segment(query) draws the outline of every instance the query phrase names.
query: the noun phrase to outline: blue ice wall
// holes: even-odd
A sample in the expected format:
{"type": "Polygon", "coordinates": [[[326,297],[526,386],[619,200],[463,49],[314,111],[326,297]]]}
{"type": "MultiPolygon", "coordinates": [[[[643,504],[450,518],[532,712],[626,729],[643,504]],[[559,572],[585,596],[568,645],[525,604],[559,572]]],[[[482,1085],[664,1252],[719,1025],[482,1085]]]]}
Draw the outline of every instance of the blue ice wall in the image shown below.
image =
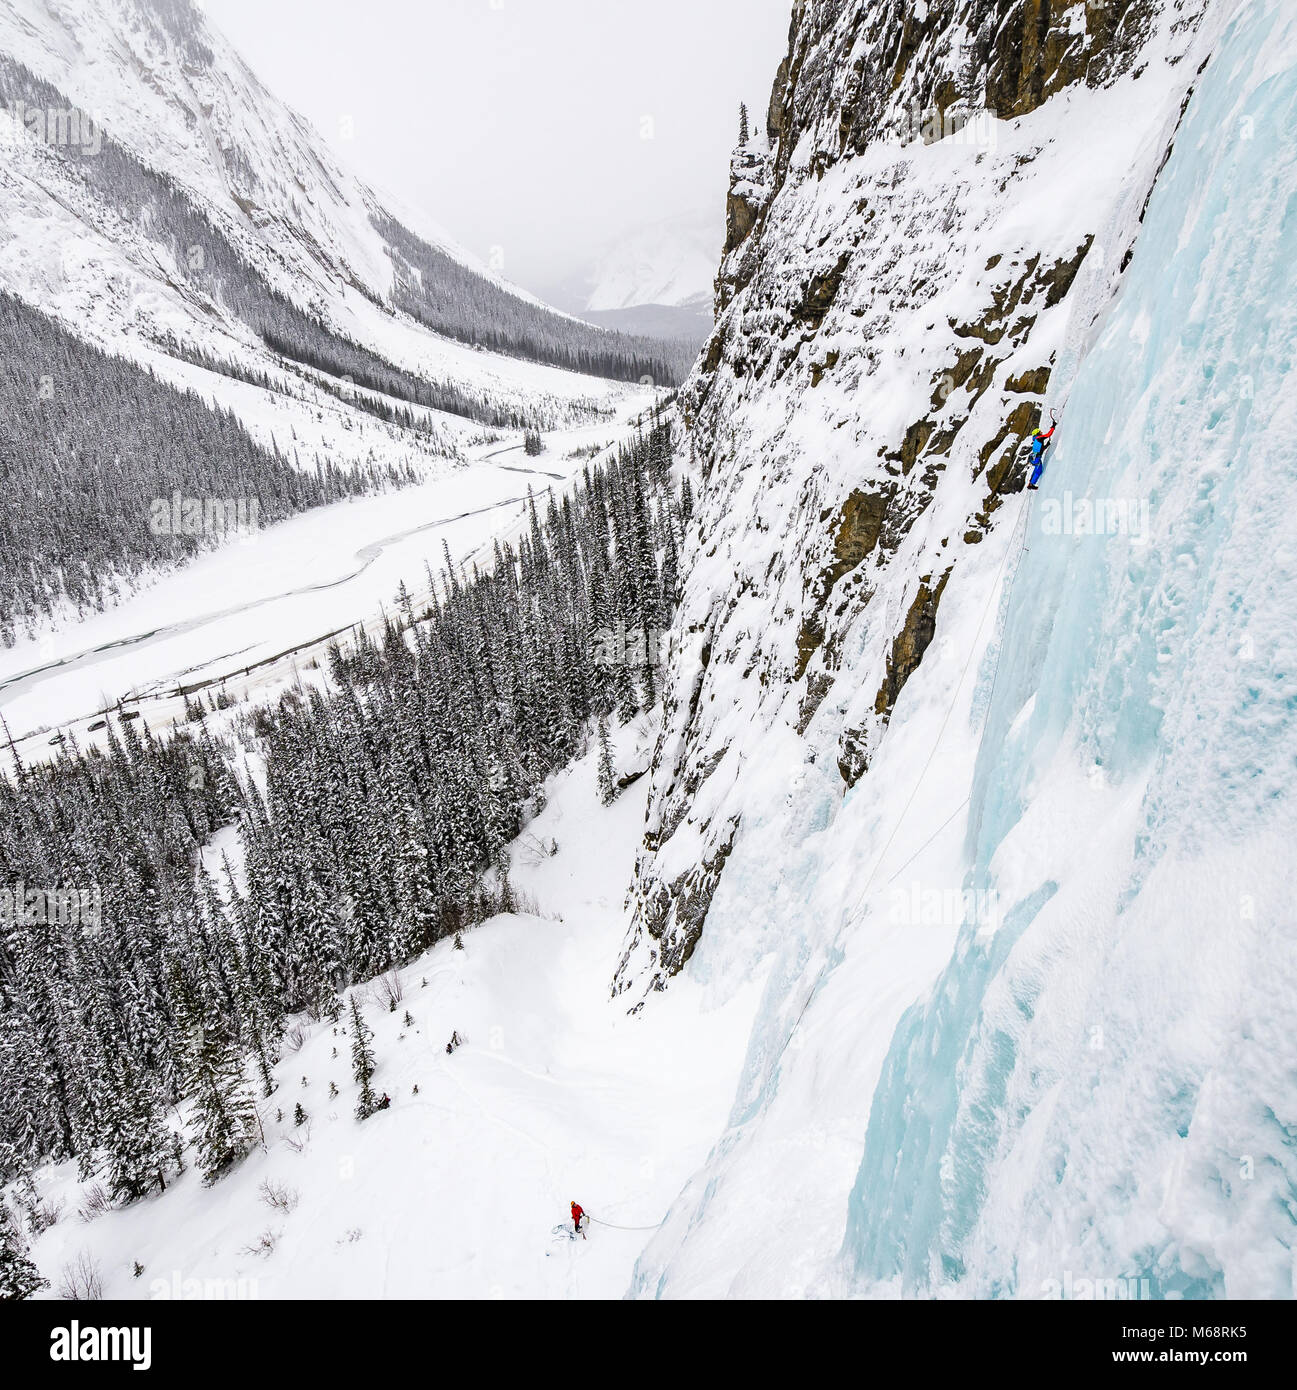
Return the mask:
{"type": "MultiPolygon", "coordinates": [[[[1120,292],[1066,399],[1057,449],[1033,508],[1004,623],[1002,654],[973,789],[968,871],[971,886],[996,885],[995,855],[1065,764],[1136,793],[1128,872],[1107,923],[1112,961],[1098,964],[1088,987],[1115,997],[1181,954],[1217,945],[1212,921],[1149,886],[1163,856],[1241,855],[1277,827],[1291,831],[1297,701],[1297,417],[1292,369],[1297,343],[1297,55],[1292,14],[1266,1],[1243,7],[1225,31],[1200,79],[1154,191],[1120,292]],[[1146,534],[1060,534],[1047,529],[1047,517],[1075,518],[1078,500],[1130,502],[1146,534]],[[1185,932],[1161,935],[1183,908],[1185,932]]],[[[1043,1233],[1067,1223],[1072,1247],[1099,1251],[1114,1275],[1156,1273],[1160,1292],[1202,1297],[1227,1290],[1231,1268],[1261,1251],[1252,1289],[1291,1295],[1297,1117],[1291,1075],[1248,1048],[1246,1030],[1273,1022],[1270,981],[1290,969],[1296,945],[1291,914],[1260,925],[1255,954],[1230,964],[1234,1023],[1208,1020],[1249,1146],[1266,1171],[1241,1195],[1223,1156],[1174,1179],[1211,1229],[1193,1251],[1159,1201],[1148,1155],[1124,1148],[1123,1131],[1186,1137],[1211,1065],[1172,1040],[1133,1029],[1127,1055],[1095,1060],[1085,1078],[1060,1077],[1041,1125],[1058,1173],[1006,1171],[1006,1140],[1033,1121],[1025,1105],[1005,1111],[1010,1080],[1032,1070],[1037,999],[1016,979],[1013,1025],[987,1012],[987,992],[1006,979],[1062,883],[1046,879],[1006,904],[1004,926],[990,941],[965,933],[931,998],[912,1008],[897,1029],[874,1100],[842,1254],[860,1280],[900,1279],[912,1291],[960,1280],[981,1293],[1023,1295],[1013,1261],[971,1241],[991,1193],[1029,1184],[1023,1203],[1043,1233]],[[1110,1187],[1062,1187],[1082,1135],[1110,1187]],[[1106,1204],[1128,1203],[1129,1247],[1102,1224],[1106,1204]],[[1250,1234],[1235,1258],[1212,1233],[1246,1219],[1250,1234]],[[1148,1090],[1112,1096],[1135,1069],[1141,1046],[1148,1090]]],[[[1291,901],[1291,865],[1274,864],[1274,902],[1291,901]]],[[[1229,1124],[1211,1142],[1226,1154],[1229,1124]]]]}

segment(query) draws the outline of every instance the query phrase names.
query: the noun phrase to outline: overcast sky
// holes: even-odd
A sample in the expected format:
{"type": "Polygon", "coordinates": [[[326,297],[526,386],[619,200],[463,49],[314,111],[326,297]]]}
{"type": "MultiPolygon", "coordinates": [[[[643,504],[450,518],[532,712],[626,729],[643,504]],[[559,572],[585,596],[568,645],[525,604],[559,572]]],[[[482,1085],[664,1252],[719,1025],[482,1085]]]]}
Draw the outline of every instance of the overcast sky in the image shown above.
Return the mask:
{"type": "Polygon", "coordinates": [[[711,209],[722,227],[728,156],[737,135],[737,106],[742,99],[762,114],[787,40],[790,0],[403,0],[205,0],[204,9],[272,90],[313,122],[344,159],[364,177],[413,203],[482,258],[500,247],[506,276],[542,293],[633,226],[711,209]]]}

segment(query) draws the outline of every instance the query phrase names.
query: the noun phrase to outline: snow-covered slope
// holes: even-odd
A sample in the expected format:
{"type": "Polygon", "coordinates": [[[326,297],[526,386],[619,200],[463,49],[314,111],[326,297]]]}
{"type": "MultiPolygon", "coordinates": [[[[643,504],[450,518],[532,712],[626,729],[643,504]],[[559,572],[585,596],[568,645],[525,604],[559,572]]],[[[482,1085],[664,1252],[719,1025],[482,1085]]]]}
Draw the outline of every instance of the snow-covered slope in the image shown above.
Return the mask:
{"type": "Polygon", "coordinates": [[[1292,705],[1283,688],[1293,611],[1286,375],[1291,368],[1290,145],[1296,40],[1282,4],[880,4],[819,0],[798,10],[763,139],[737,152],[717,331],[682,401],[701,474],[700,516],[636,883],[636,918],[615,984],[629,1006],[682,974],[720,999],[761,970],[770,973],[728,1126],[638,1264],[634,1292],[662,1296],[934,1291],[1043,1297],[1074,1277],[1137,1277],[1166,1292],[1291,1294],[1291,1088],[1276,1040],[1291,1030],[1291,841],[1292,705]],[[1059,448],[1041,494],[1023,492],[1022,437],[1049,411],[1060,415],[1059,448]],[[960,95],[975,110],[969,125],[949,118],[960,95]]]}
{"type": "MultiPolygon", "coordinates": [[[[106,1298],[613,1298],[623,1293],[641,1244],[720,1123],[753,997],[705,1017],[688,990],[654,1018],[627,1019],[603,987],[617,949],[621,899],[643,810],[643,784],[608,810],[600,806],[594,753],[552,782],[547,807],[513,851],[514,880],[534,914],[498,918],[467,934],[462,953],[449,939],[399,973],[403,996],[389,1012],[378,984],[358,990],[378,1063],[373,1086],[391,1096],[391,1107],[358,1124],[346,1026],[304,1022],[290,1034],[273,1096],[258,1103],[267,1143],[210,1190],[192,1168],[156,1197],[84,1222],[76,1216],[87,1195],[71,1164],[39,1172],[39,1195],[63,1216],[34,1243],[33,1254],[57,1296],[62,1270],[82,1258],[100,1271],[106,1298]],[[577,1244],[553,1233],[575,1198],[600,1222],[577,1244]],[[464,1043],[447,1056],[453,1033],[464,1043]]],[[[632,726],[620,731],[619,756],[627,767],[646,757],[653,730],[632,726]]]]}
{"type": "MultiPolygon", "coordinates": [[[[423,217],[368,188],[338,162],[318,134],[268,92],[190,0],[13,0],[0,8],[0,52],[6,65],[0,204],[0,285],[57,318],[81,337],[145,363],[170,381],[191,387],[235,411],[263,434],[315,433],[322,410],[337,415],[338,390],[284,364],[231,292],[230,267],[238,263],[240,294],[277,295],[324,331],[418,381],[442,383],[500,411],[546,423],[588,417],[621,388],[517,357],[492,356],[429,329],[396,307],[401,287],[417,289],[427,274],[402,260],[412,238],[484,298],[483,337],[512,305],[560,333],[570,321],[490,274],[423,217]],[[268,377],[271,386],[252,402],[224,376],[194,364],[195,356],[268,377]],[[111,159],[133,185],[117,193],[103,172],[111,159]],[[180,216],[199,231],[191,241],[175,242],[180,216]],[[27,89],[28,75],[44,85],[35,100],[27,89]]],[[[408,455],[453,456],[473,421],[433,414],[420,432],[395,430],[350,405],[343,390],[344,428],[329,431],[330,448],[342,459],[408,455]]]]}
{"type": "Polygon", "coordinates": [[[107,133],[170,174],[205,207],[223,207],[246,229],[248,250],[266,265],[278,264],[285,283],[303,282],[330,296],[346,281],[367,294],[384,297],[392,275],[382,239],[368,219],[375,196],[333,158],[317,135],[264,88],[231,47],[184,0],[52,0],[8,0],[3,13],[0,47],[89,112],[107,133]]]}

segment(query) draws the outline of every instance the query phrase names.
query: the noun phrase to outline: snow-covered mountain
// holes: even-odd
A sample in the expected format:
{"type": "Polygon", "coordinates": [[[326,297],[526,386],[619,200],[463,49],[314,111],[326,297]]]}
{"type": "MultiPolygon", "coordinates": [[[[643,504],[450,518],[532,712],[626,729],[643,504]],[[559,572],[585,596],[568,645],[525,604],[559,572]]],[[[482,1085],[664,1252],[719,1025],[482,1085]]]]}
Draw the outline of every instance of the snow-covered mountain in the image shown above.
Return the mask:
{"type": "Polygon", "coordinates": [[[593,270],[585,310],[598,312],[630,309],[651,305],[686,307],[711,306],[717,254],[723,238],[722,218],[706,213],[668,220],[637,229],[600,257],[593,270]]]}
{"type": "Polygon", "coordinates": [[[605,326],[667,338],[681,337],[702,342],[711,331],[717,257],[724,239],[724,212],[700,211],[637,227],[604,249],[586,271],[574,276],[554,292],[554,300],[589,321],[605,326]]]}
{"type": "MultiPolygon", "coordinates": [[[[582,326],[492,275],[424,217],[369,188],[339,163],[316,131],[271,95],[190,0],[10,0],[0,10],[0,79],[6,159],[0,178],[0,287],[57,316],[82,337],[144,361],[173,379],[194,383],[194,359],[238,360],[244,371],[268,371],[287,394],[302,394],[301,373],[284,372],[283,338],[321,337],[349,347],[327,387],[365,388],[366,371],[346,371],[358,352],[367,364],[462,394],[451,414],[488,414],[484,404],[541,421],[591,409],[605,392],[569,369],[630,381],[671,375],[656,348],[582,326]],[[276,334],[267,335],[267,299],[275,301],[276,334]],[[506,354],[484,358],[482,346],[506,354]]],[[[364,457],[381,432],[362,418],[338,445],[345,455],[364,457]]],[[[429,421],[436,451],[453,452],[457,427],[441,418],[429,421]]],[[[292,413],[291,428],[310,420],[310,408],[292,413]]],[[[207,374],[197,378],[210,393],[224,389],[207,374]]],[[[408,399],[422,395],[406,381],[408,399]]]]}
{"type": "Polygon", "coordinates": [[[38,532],[11,506],[1,535],[12,599],[0,607],[0,643],[39,637],[43,628],[116,601],[193,553],[148,536],[143,518],[152,500],[183,484],[186,495],[254,498],[266,524],[345,495],[432,477],[463,463],[486,430],[574,428],[612,419],[647,381],[669,385],[686,372],[697,347],[608,331],[559,312],[498,279],[419,215],[370,189],[341,164],[311,127],[268,92],[190,0],[15,0],[0,7],[0,299],[6,322],[0,390],[0,452],[24,458],[24,473],[9,480],[30,498],[47,498],[38,532]],[[193,426],[159,431],[128,401],[159,387],[142,383],[140,369],[179,394],[172,413],[193,426]],[[213,433],[212,407],[228,414],[249,437],[225,450],[197,442],[213,433]],[[87,345],[134,364],[137,386],[92,380],[129,371],[85,353],[87,345]],[[241,484],[228,459],[256,453],[241,484]],[[42,436],[38,457],[21,436],[33,428],[42,436]]]}
{"type": "Polygon", "coordinates": [[[1277,0],[1137,0],[1115,4],[816,0],[798,8],[764,132],[736,154],[716,332],[681,401],[700,477],[700,508],[635,886],[635,917],[616,984],[629,1006],[685,973],[722,1001],[755,977],[767,981],[728,1126],[639,1262],[633,1291],[644,1296],[788,1296],[809,1291],[1054,1296],[1073,1278],[1147,1280],[1153,1295],[1292,1296],[1293,1078],[1278,1060],[1293,1026],[1292,707],[1284,688],[1296,601],[1291,494],[1292,199],[1297,177],[1289,131],[1297,80],[1295,16],[1277,0]],[[1057,414],[1060,430],[1041,492],[1024,492],[1025,436],[1057,414]]]}

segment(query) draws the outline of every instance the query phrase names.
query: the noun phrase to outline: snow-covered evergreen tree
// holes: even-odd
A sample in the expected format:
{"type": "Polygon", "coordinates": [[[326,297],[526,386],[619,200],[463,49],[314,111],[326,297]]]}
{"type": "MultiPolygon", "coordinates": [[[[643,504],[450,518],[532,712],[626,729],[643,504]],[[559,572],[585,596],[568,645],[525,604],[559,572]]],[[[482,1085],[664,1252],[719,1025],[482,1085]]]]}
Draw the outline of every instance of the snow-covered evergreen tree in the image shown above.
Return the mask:
{"type": "Polygon", "coordinates": [[[17,1301],[26,1299],[49,1284],[31,1259],[19,1220],[5,1201],[0,1200],[0,1301],[17,1301]]]}
{"type": "Polygon", "coordinates": [[[114,1198],[122,1202],[138,1199],[154,1188],[165,1190],[167,1172],[173,1165],[173,1134],[165,1121],[163,1108],[154,1078],[136,1069],[128,1059],[121,1058],[113,1071],[110,1106],[105,1120],[102,1143],[105,1150],[109,1187],[114,1198]]]}
{"type": "Polygon", "coordinates": [[[233,1041],[218,1027],[208,1026],[194,1040],[194,1052],[189,1084],[189,1095],[193,1108],[190,1130],[205,1183],[215,1182],[248,1152],[254,1143],[257,1125],[256,1109],[248,1083],[243,1058],[233,1041]]]}
{"type": "Polygon", "coordinates": [[[360,1092],[356,1112],[357,1118],[363,1120],[373,1113],[375,1106],[375,1098],[370,1084],[377,1065],[371,1045],[373,1034],[364,1020],[357,997],[353,992],[349,1002],[349,1012],[352,1036],[352,1053],[353,1075],[360,1092]]]}
{"type": "Polygon", "coordinates": [[[603,805],[608,806],[614,801],[617,792],[614,766],[610,742],[607,720],[601,716],[598,721],[598,743],[599,747],[598,766],[598,781],[600,797],[603,805]]]}

